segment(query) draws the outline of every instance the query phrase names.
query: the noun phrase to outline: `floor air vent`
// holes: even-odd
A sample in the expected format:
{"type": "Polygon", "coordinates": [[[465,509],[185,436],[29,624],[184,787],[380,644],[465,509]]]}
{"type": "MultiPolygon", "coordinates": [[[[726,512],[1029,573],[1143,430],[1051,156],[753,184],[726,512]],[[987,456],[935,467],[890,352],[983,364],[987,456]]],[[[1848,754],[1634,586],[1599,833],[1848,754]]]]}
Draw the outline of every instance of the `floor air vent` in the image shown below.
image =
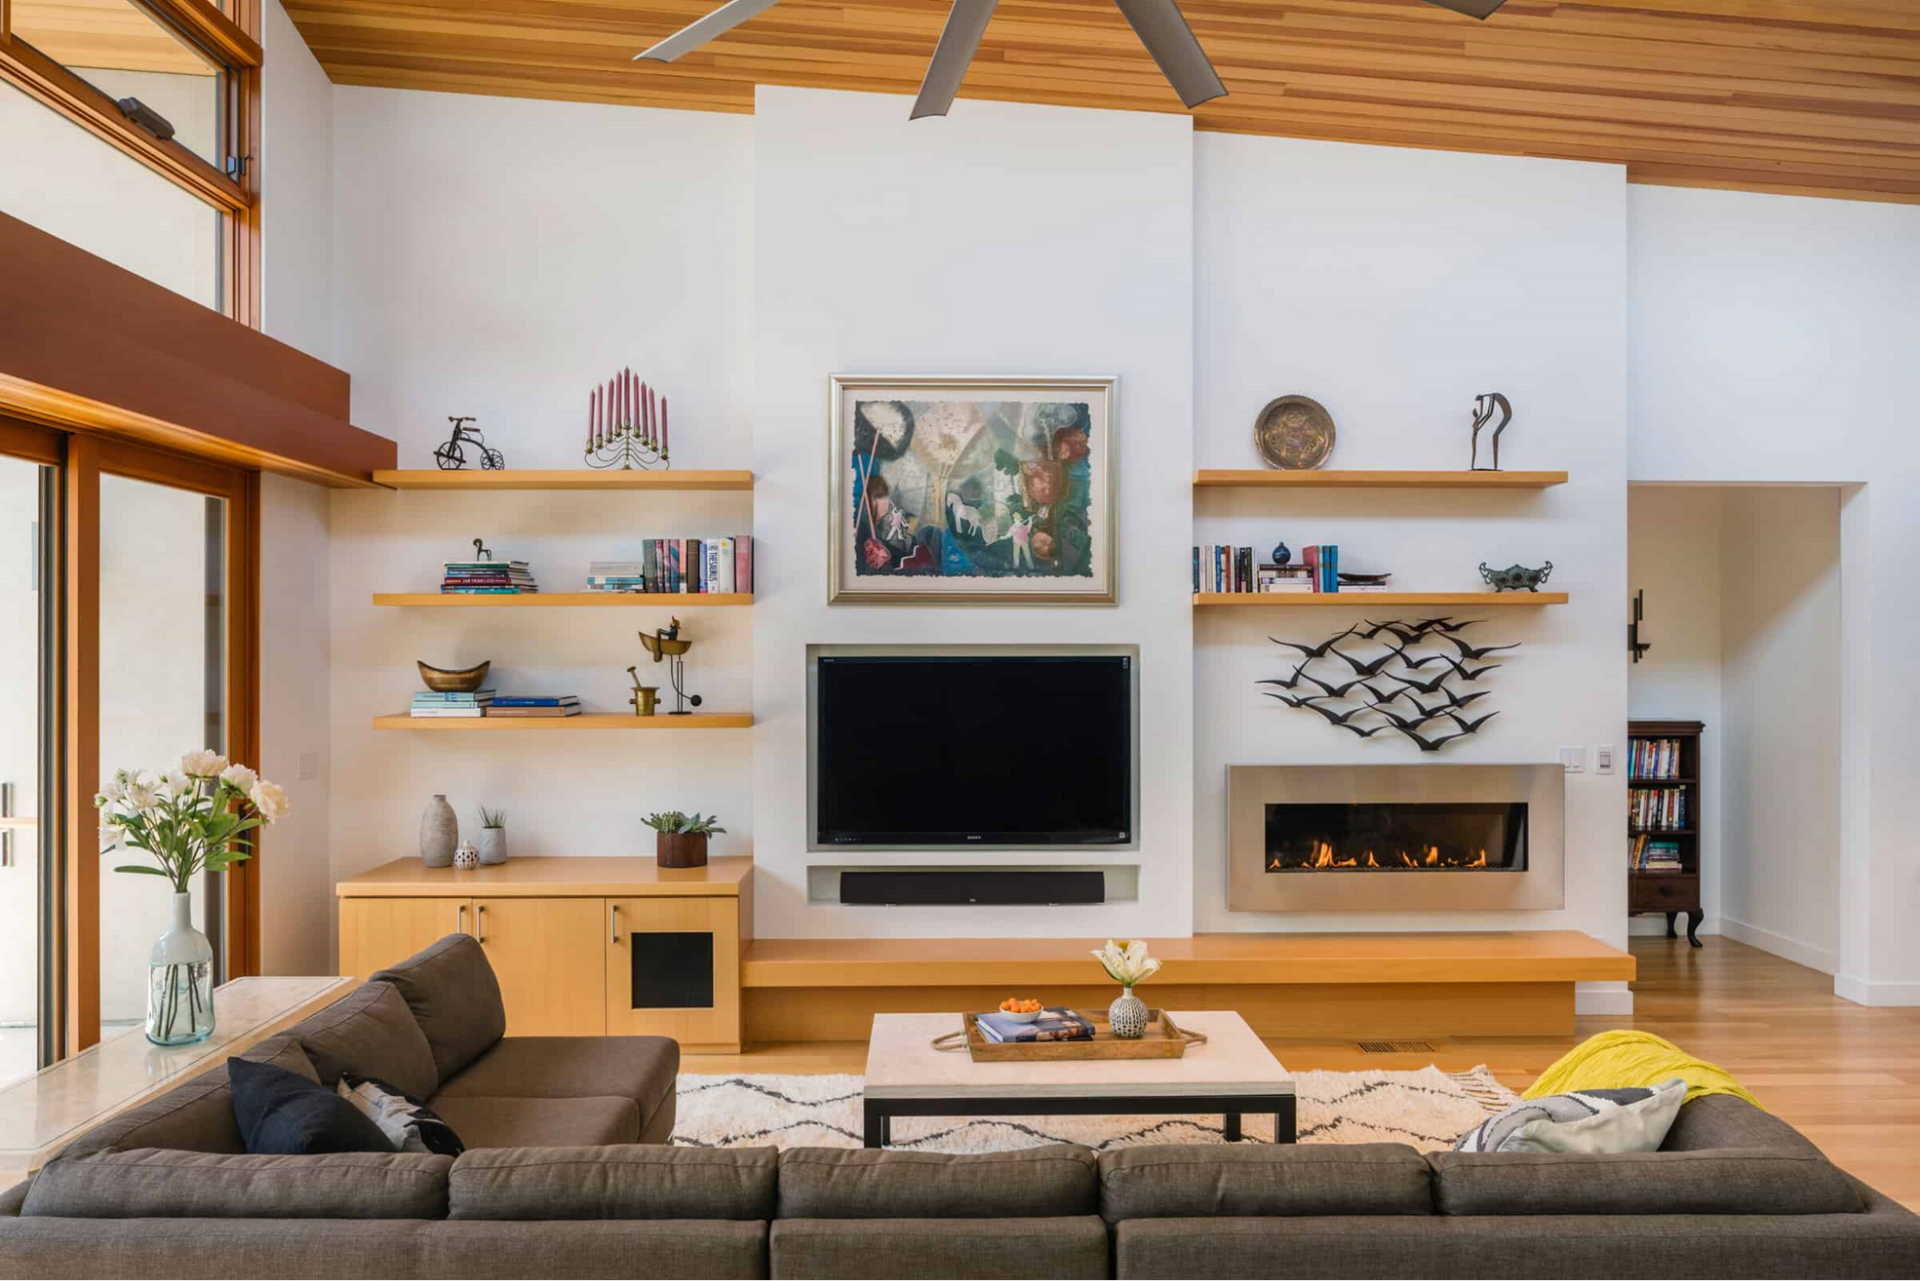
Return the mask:
{"type": "Polygon", "coordinates": [[[1360,1050],[1367,1054],[1420,1053],[1433,1053],[1433,1046],[1425,1041],[1362,1041],[1357,1043],[1360,1050]]]}

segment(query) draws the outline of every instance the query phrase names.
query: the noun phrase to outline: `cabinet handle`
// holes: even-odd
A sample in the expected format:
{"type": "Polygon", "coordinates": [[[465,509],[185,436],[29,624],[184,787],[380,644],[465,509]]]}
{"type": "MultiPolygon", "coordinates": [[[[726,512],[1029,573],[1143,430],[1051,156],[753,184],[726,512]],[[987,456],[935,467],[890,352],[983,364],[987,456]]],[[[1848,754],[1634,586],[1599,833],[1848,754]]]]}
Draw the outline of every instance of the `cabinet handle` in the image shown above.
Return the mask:
{"type": "Polygon", "coordinates": [[[466,925],[465,921],[466,905],[463,903],[459,903],[456,909],[456,932],[461,933],[466,933],[466,925]]]}
{"type": "Polygon", "coordinates": [[[484,945],[485,939],[484,931],[485,913],[484,905],[476,905],[475,909],[476,923],[476,941],[484,945]]]}
{"type": "Polygon", "coordinates": [[[619,942],[618,918],[619,908],[617,903],[610,906],[611,935],[610,942],[616,946],[619,942]]]}

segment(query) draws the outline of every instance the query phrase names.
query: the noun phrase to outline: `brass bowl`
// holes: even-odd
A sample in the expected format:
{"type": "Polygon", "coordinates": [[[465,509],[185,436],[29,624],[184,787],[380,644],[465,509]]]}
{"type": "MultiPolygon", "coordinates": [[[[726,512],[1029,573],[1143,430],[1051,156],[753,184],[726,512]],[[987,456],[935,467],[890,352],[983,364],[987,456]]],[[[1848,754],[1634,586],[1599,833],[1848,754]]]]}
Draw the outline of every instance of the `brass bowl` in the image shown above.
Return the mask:
{"type": "Polygon", "coordinates": [[[659,662],[663,656],[677,656],[686,654],[690,650],[691,638],[668,639],[648,633],[640,633],[639,638],[645,649],[654,656],[655,662],[659,662]]]}
{"type": "Polygon", "coordinates": [[[467,669],[453,670],[440,669],[417,660],[417,665],[421,678],[429,690],[446,693],[462,693],[475,692],[482,687],[490,667],[490,660],[467,669]]]}

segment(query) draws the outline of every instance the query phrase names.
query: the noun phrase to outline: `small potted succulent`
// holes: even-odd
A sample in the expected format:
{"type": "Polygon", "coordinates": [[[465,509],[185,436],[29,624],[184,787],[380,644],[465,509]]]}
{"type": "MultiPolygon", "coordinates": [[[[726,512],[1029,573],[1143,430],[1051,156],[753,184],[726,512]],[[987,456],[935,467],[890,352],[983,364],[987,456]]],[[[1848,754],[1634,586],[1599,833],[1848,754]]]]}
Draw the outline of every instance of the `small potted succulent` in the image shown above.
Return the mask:
{"type": "Polygon", "coordinates": [[[661,868],[694,868],[706,866],[708,861],[708,839],[710,835],[725,832],[725,828],[718,825],[716,816],[688,815],[677,811],[649,815],[642,821],[657,832],[656,842],[657,860],[661,868]]]}
{"type": "Polygon", "coordinates": [[[488,810],[484,805],[478,809],[482,820],[482,826],[478,848],[478,862],[487,866],[502,864],[508,860],[504,810],[488,810]]]}

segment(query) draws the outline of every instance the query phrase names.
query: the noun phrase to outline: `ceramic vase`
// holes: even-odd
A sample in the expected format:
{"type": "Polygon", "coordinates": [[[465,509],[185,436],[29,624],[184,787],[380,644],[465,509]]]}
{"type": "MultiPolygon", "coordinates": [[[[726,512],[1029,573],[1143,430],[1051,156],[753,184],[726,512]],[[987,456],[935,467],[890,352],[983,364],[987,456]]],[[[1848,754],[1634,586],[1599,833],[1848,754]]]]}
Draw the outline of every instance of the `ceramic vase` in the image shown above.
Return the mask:
{"type": "Polygon", "coordinates": [[[212,1034],[215,1024],[211,972],[212,949],[208,938],[192,925],[190,893],[175,893],[172,897],[172,921],[169,930],[158,939],[151,950],[145,1034],[150,1042],[165,1047],[201,1042],[212,1034]]]}
{"type": "Polygon", "coordinates": [[[452,866],[458,838],[458,824],[455,812],[443,794],[435,794],[423,812],[420,828],[420,852],[424,865],[429,868],[442,868],[452,866]]]}
{"type": "Polygon", "coordinates": [[[478,864],[488,866],[502,864],[509,860],[505,827],[483,827],[480,833],[478,848],[478,864]]]}
{"type": "Polygon", "coordinates": [[[457,847],[453,856],[452,866],[457,870],[470,870],[478,866],[480,862],[479,854],[475,846],[470,842],[461,842],[457,847]]]}
{"type": "Polygon", "coordinates": [[[1131,987],[1124,987],[1121,996],[1112,1001],[1108,1012],[1110,1028],[1114,1036],[1123,1039],[1138,1039],[1143,1036],[1146,1027],[1148,1007],[1141,999],[1135,996],[1131,987]]]}
{"type": "Polygon", "coordinates": [[[656,841],[657,861],[661,868],[696,868],[706,866],[708,861],[708,835],[704,833],[676,833],[658,832],[656,841]]]}

